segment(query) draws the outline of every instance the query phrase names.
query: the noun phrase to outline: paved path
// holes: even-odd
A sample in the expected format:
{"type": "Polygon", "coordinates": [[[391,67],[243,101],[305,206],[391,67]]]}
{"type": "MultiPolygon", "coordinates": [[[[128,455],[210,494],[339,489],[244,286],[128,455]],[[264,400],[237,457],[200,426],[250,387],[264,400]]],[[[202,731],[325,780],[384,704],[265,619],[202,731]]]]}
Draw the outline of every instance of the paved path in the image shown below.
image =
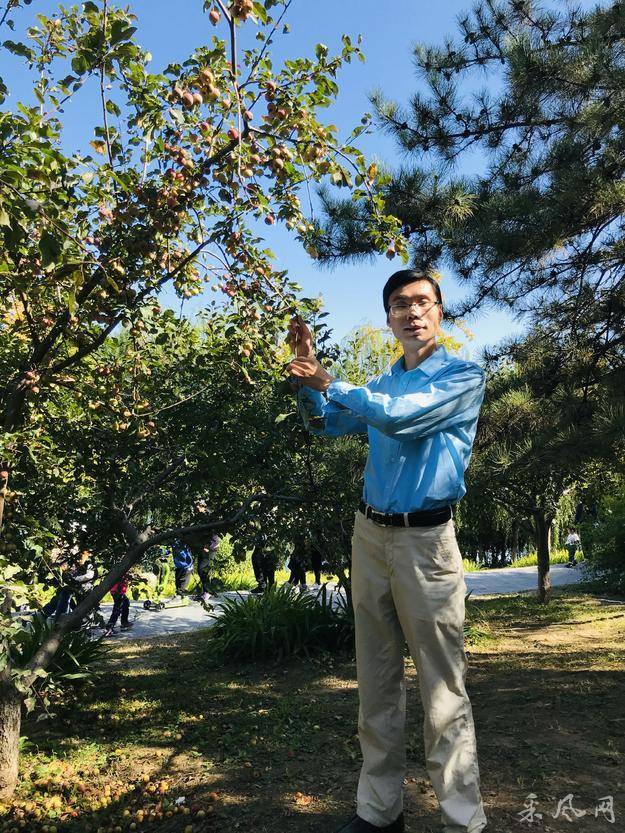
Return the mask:
{"type": "MultiPolygon", "coordinates": [[[[130,618],[135,623],[131,630],[116,634],[115,639],[130,639],[163,636],[209,627],[213,621],[213,617],[197,602],[191,601],[188,606],[171,608],[156,612],[144,610],[141,602],[132,602],[130,618]]],[[[512,568],[511,567],[473,572],[466,572],[465,577],[466,585],[472,596],[493,595],[501,595],[536,589],[537,583],[537,567],[512,568]]],[[[551,566],[550,573],[553,586],[560,586],[579,583],[583,578],[583,567],[569,568],[560,564],[551,566]]],[[[246,597],[250,594],[247,591],[225,593],[211,599],[211,603],[215,605],[215,615],[219,614],[219,603],[223,598],[246,597]]],[[[101,611],[106,619],[112,605],[102,605],[101,611]]]]}

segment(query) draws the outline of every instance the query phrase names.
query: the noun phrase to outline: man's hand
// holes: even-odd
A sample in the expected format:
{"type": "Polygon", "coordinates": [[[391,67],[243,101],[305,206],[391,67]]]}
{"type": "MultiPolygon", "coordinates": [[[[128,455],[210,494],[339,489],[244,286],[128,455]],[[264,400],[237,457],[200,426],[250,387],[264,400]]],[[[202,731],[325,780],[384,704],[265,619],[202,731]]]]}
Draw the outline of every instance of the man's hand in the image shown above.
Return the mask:
{"type": "Polygon", "coordinates": [[[333,379],[327,372],[314,356],[296,358],[289,364],[289,372],[302,384],[322,392],[326,391],[333,379]]]}
{"type": "Polygon", "coordinates": [[[300,316],[294,316],[289,324],[288,329],[287,343],[296,357],[307,357],[314,356],[311,331],[300,316]]]}
{"type": "Polygon", "coordinates": [[[321,365],[315,355],[312,343],[312,335],[309,328],[300,316],[295,316],[289,324],[287,342],[297,357],[289,364],[288,371],[296,380],[295,388],[302,384],[322,392],[326,390],[333,379],[321,365]]]}

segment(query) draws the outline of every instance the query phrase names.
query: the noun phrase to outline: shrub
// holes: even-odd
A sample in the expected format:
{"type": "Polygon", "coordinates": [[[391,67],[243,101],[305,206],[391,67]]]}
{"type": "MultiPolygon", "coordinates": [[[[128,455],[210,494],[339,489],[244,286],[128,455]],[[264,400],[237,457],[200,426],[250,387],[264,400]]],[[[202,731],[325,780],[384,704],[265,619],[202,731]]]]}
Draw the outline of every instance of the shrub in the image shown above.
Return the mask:
{"type": "Polygon", "coordinates": [[[213,659],[218,662],[264,659],[281,660],[290,656],[313,653],[320,650],[336,651],[352,646],[354,638],[353,616],[342,596],[333,596],[324,588],[317,594],[300,594],[289,585],[271,588],[263,594],[226,600],[223,605],[222,612],[209,632],[208,648],[213,659]]]}
{"type": "MultiPolygon", "coordinates": [[[[98,666],[109,649],[102,639],[94,639],[86,627],[79,630],[66,632],[61,639],[60,645],[44,677],[35,683],[34,690],[42,699],[44,694],[58,693],[68,687],[75,687],[94,684],[99,675],[98,666]]],[[[15,669],[24,668],[52,630],[54,623],[39,613],[33,616],[11,642],[10,648],[11,658],[15,669]]]]}
{"type": "Polygon", "coordinates": [[[594,585],[599,590],[619,594],[625,594],[625,490],[604,498],[600,507],[599,521],[595,523],[586,522],[581,529],[581,535],[594,585]]]}

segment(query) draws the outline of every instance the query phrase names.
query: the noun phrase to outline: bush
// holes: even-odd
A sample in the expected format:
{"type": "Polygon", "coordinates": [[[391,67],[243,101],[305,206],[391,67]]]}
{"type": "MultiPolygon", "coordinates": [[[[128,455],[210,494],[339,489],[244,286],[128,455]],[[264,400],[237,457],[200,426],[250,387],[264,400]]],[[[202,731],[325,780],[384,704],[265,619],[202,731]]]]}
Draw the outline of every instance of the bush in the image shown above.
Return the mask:
{"type": "Polygon", "coordinates": [[[594,585],[598,590],[625,595],[625,491],[604,498],[601,504],[599,514],[600,520],[595,523],[583,523],[581,530],[581,535],[594,585]]]}
{"type": "MultiPolygon", "coordinates": [[[[108,650],[108,646],[100,639],[94,639],[86,627],[76,631],[65,632],[61,640],[60,645],[47,671],[47,675],[39,680],[34,687],[38,694],[59,692],[67,688],[94,684],[100,674],[96,666],[101,662],[108,650]]],[[[54,627],[54,623],[39,613],[34,615],[16,635],[10,645],[11,660],[17,669],[24,668],[54,627]]]]}
{"type": "Polygon", "coordinates": [[[222,612],[209,632],[208,647],[212,658],[218,662],[265,659],[281,660],[287,657],[321,651],[338,651],[352,646],[354,639],[353,616],[342,596],[334,597],[324,588],[317,594],[300,594],[289,585],[274,586],[261,595],[225,600],[222,612]]]}

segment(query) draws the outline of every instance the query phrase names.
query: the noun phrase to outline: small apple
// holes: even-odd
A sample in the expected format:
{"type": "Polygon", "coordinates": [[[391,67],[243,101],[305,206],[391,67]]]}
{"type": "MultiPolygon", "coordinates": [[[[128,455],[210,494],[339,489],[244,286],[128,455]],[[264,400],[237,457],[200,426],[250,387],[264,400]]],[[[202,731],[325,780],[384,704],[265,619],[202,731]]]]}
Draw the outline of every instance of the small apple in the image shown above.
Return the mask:
{"type": "Polygon", "coordinates": [[[235,128],[233,127],[229,129],[227,133],[228,137],[231,141],[235,141],[239,140],[240,136],[240,135],[239,131],[235,128]]]}
{"type": "Polygon", "coordinates": [[[212,24],[215,26],[219,23],[221,16],[220,12],[216,9],[212,9],[209,13],[209,18],[212,24]]]}

